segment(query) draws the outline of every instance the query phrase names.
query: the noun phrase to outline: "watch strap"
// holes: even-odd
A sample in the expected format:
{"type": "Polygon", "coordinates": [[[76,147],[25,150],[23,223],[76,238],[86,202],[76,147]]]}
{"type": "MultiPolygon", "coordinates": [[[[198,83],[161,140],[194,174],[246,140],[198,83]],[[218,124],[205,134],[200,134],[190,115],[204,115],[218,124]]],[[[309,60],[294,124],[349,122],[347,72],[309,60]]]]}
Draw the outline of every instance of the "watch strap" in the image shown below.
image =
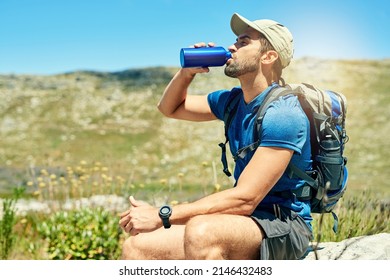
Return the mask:
{"type": "Polygon", "coordinates": [[[165,217],[167,218],[161,218],[163,223],[164,228],[168,229],[169,228],[171,227],[170,220],[169,222],[169,217],[165,217]]]}

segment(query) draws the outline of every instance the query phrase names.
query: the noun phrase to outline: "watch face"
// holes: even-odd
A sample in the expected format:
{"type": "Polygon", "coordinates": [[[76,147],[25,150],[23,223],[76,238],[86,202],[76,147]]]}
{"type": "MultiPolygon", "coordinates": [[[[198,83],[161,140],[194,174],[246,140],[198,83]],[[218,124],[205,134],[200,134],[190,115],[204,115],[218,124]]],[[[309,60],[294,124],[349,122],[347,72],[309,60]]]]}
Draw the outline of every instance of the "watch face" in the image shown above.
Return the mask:
{"type": "Polygon", "coordinates": [[[168,215],[170,212],[171,211],[169,207],[167,206],[165,206],[161,208],[160,213],[163,215],[168,215]]]}
{"type": "Polygon", "coordinates": [[[168,228],[172,227],[171,226],[169,219],[170,215],[171,217],[172,210],[170,206],[166,205],[162,207],[161,207],[159,211],[159,215],[162,220],[164,228],[168,229],[168,228]]]}

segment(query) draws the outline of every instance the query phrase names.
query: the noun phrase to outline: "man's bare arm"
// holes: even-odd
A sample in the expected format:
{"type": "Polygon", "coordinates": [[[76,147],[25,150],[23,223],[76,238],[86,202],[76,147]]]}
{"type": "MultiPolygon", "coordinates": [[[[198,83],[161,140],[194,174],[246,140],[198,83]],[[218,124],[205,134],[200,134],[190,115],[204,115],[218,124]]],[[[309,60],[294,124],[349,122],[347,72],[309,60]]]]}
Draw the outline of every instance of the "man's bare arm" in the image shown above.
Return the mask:
{"type": "Polygon", "coordinates": [[[160,101],[158,104],[158,109],[166,116],[171,118],[194,121],[204,121],[217,119],[212,112],[207,101],[207,96],[189,95],[187,93],[188,88],[196,74],[208,72],[208,68],[190,68],[186,69],[181,69],[173,78],[166,88],[160,101]]]}

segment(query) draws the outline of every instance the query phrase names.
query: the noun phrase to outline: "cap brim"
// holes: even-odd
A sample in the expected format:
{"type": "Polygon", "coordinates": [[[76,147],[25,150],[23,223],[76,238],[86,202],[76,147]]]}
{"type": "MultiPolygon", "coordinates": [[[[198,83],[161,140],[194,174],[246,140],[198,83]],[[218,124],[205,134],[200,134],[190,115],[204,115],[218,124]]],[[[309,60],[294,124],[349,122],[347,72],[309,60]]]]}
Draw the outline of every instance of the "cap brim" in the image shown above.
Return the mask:
{"type": "Polygon", "coordinates": [[[231,22],[230,21],[231,28],[234,34],[238,36],[241,34],[243,34],[248,27],[249,26],[255,29],[255,30],[259,30],[258,29],[252,22],[238,14],[239,13],[236,13],[232,15],[231,22]]]}

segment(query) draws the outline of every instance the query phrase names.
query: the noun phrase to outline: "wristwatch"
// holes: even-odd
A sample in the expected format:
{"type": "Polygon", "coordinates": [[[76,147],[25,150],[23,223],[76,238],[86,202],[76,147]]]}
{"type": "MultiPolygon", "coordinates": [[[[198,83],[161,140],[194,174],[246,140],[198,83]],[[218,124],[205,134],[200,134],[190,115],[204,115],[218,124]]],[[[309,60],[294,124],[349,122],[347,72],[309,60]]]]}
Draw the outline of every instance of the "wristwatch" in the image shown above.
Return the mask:
{"type": "Polygon", "coordinates": [[[172,208],[170,206],[166,205],[164,206],[162,206],[159,211],[159,215],[162,220],[164,228],[167,229],[171,227],[171,226],[169,219],[170,215],[171,217],[172,212],[172,208]]]}

